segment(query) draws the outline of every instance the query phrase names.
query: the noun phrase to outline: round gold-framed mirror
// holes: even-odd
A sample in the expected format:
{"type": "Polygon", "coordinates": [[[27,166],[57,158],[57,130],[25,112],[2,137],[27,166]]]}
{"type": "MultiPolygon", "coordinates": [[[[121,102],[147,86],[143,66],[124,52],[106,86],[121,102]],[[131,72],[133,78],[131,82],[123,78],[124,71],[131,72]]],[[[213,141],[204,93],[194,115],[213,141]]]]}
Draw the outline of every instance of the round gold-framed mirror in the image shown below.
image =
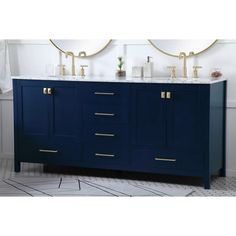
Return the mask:
{"type": "Polygon", "coordinates": [[[185,52],[188,58],[189,57],[194,55],[198,55],[206,51],[214,45],[217,41],[216,39],[212,40],[204,40],[180,39],[148,39],[149,43],[155,48],[166,55],[174,57],[179,57],[180,52],[185,52]]]}
{"type": "Polygon", "coordinates": [[[105,39],[97,40],[91,39],[93,40],[87,39],[80,39],[76,40],[68,39],[50,39],[50,42],[60,51],[64,53],[68,52],[72,52],[76,56],[74,57],[84,58],[91,57],[96,55],[105,49],[111,43],[112,39],[105,39]]]}

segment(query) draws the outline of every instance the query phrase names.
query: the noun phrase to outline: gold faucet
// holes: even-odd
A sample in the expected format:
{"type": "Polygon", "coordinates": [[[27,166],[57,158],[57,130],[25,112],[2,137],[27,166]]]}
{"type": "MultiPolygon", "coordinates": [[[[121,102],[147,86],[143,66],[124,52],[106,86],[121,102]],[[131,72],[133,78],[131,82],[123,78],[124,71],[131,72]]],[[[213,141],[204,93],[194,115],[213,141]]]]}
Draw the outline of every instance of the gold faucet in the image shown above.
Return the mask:
{"type": "Polygon", "coordinates": [[[186,60],[187,56],[185,52],[180,52],[179,57],[179,59],[183,59],[183,70],[182,74],[183,78],[187,78],[187,71],[186,60]]]}
{"type": "Polygon", "coordinates": [[[75,76],[76,75],[75,70],[75,56],[73,52],[69,51],[68,50],[65,54],[66,58],[67,58],[69,54],[72,58],[72,76],[75,76]]]}

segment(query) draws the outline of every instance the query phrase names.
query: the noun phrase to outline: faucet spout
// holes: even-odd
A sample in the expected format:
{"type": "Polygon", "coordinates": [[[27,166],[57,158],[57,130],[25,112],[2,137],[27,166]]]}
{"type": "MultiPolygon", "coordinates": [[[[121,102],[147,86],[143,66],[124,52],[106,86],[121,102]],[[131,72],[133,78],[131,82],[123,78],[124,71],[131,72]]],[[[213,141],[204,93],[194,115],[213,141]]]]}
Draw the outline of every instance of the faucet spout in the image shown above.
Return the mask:
{"type": "Polygon", "coordinates": [[[183,78],[187,78],[187,65],[186,67],[187,56],[185,52],[180,52],[179,57],[179,59],[183,59],[183,67],[182,74],[183,78]]]}
{"type": "Polygon", "coordinates": [[[68,50],[65,54],[66,58],[70,55],[72,58],[72,76],[75,76],[76,75],[75,70],[75,56],[73,52],[69,51],[68,50]]]}

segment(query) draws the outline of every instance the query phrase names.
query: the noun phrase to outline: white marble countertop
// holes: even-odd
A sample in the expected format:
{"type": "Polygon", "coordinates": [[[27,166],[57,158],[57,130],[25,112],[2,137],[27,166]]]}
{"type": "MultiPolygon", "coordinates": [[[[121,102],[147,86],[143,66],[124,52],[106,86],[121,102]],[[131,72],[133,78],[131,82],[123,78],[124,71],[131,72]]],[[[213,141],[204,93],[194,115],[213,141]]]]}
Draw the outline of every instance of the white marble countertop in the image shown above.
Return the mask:
{"type": "Polygon", "coordinates": [[[131,83],[158,83],[179,84],[211,84],[221,82],[226,80],[226,78],[222,77],[218,79],[207,78],[203,78],[193,79],[192,78],[184,79],[182,78],[172,79],[165,77],[142,78],[138,78],[128,77],[117,78],[113,76],[105,76],[101,77],[97,76],[87,76],[83,77],[77,76],[46,76],[42,77],[38,76],[12,76],[12,79],[18,79],[35,80],[39,80],[60,81],[70,81],[91,82],[110,82],[131,83]]]}

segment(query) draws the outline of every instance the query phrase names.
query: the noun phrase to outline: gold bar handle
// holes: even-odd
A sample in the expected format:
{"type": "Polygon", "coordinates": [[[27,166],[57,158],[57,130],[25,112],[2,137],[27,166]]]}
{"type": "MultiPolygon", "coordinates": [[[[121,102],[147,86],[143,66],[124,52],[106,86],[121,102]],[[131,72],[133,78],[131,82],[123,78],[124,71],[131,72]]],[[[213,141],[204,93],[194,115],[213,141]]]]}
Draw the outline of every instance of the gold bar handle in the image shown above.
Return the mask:
{"type": "Polygon", "coordinates": [[[165,99],[166,97],[166,92],[162,91],[161,92],[161,99],[165,99]]]}
{"type": "Polygon", "coordinates": [[[171,92],[166,92],[166,97],[167,99],[171,99],[171,92]]]}
{"type": "Polygon", "coordinates": [[[97,136],[108,137],[114,137],[115,135],[115,134],[101,133],[96,133],[93,135],[97,136]]]}
{"type": "Polygon", "coordinates": [[[103,113],[97,112],[93,114],[96,116],[115,116],[115,114],[113,113],[103,113]]]}
{"type": "Polygon", "coordinates": [[[100,157],[115,157],[115,155],[113,154],[97,153],[95,153],[95,156],[100,157]]]}
{"type": "Polygon", "coordinates": [[[43,94],[47,94],[47,88],[43,88],[43,94]]]}
{"type": "Polygon", "coordinates": [[[40,149],[37,151],[44,153],[58,153],[58,150],[52,150],[44,149],[40,149]]]}
{"type": "Polygon", "coordinates": [[[112,92],[111,93],[105,92],[104,92],[94,92],[95,95],[99,95],[112,96],[116,94],[112,92]]]}
{"type": "Polygon", "coordinates": [[[161,161],[172,162],[176,162],[176,159],[168,158],[154,158],[155,161],[161,161]]]}

